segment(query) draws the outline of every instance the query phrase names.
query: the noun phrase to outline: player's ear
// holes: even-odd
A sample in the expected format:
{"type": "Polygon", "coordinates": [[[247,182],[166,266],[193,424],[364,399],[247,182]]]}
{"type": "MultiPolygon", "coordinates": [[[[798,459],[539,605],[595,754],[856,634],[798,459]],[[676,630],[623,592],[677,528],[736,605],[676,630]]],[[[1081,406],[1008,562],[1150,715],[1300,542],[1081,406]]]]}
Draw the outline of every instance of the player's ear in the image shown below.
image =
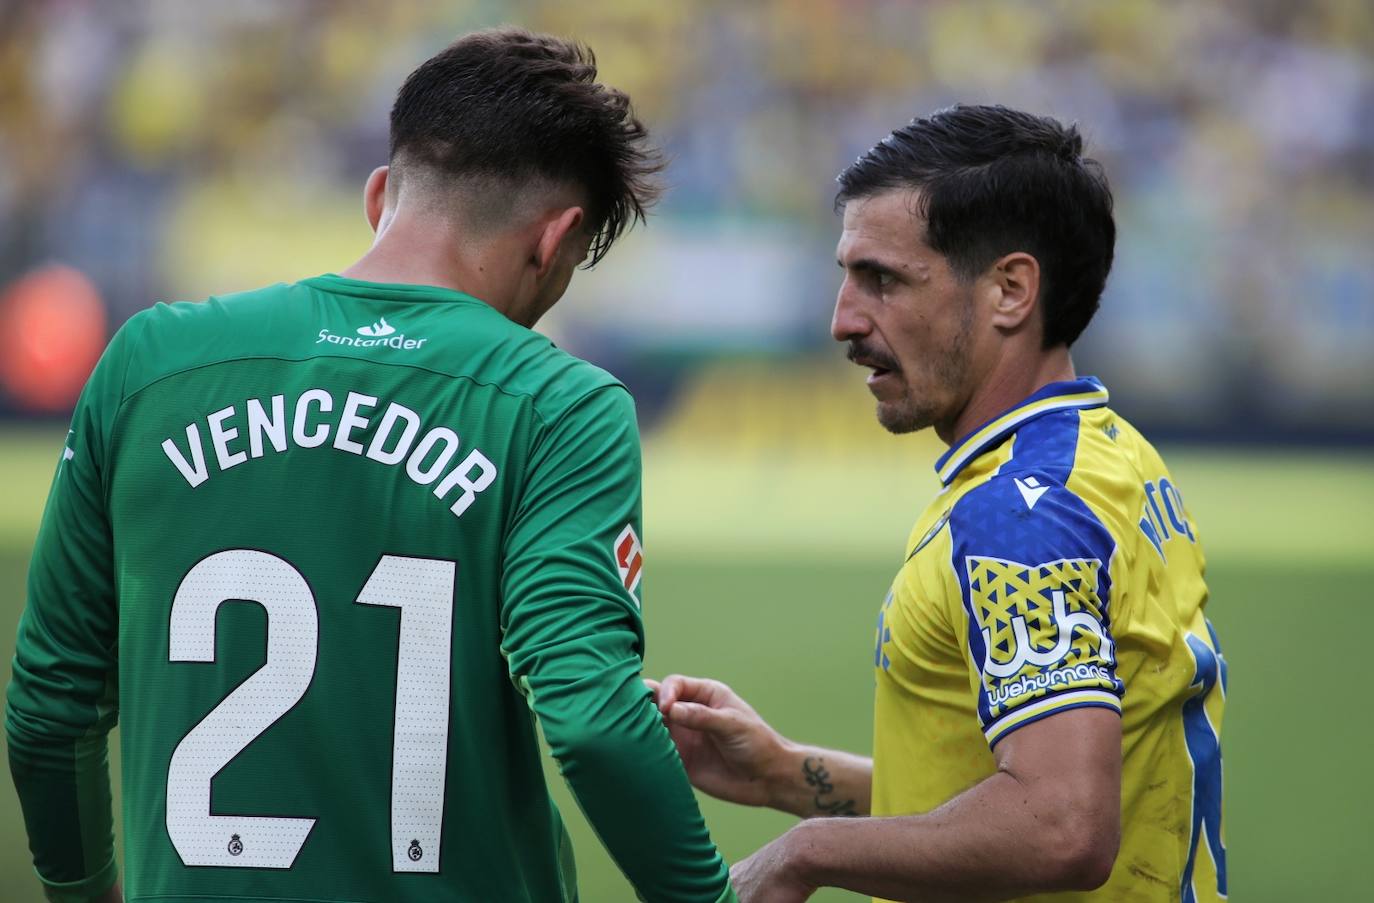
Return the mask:
{"type": "Polygon", "coordinates": [[[389,176],[389,166],[383,165],[374,169],[369,176],[365,184],[364,193],[364,210],[366,218],[374,232],[378,230],[384,208],[389,176]]]}
{"type": "Polygon", "coordinates": [[[999,329],[1015,330],[1028,320],[1035,309],[1040,287],[1040,270],[1038,261],[1030,253],[1014,252],[995,261],[988,272],[992,306],[992,324],[999,329]]]}
{"type": "Polygon", "coordinates": [[[585,220],[585,213],[582,207],[574,206],[565,209],[545,220],[534,254],[533,262],[537,277],[542,278],[550,272],[559,259],[560,255],[575,251],[575,245],[584,239],[581,227],[585,220]]]}

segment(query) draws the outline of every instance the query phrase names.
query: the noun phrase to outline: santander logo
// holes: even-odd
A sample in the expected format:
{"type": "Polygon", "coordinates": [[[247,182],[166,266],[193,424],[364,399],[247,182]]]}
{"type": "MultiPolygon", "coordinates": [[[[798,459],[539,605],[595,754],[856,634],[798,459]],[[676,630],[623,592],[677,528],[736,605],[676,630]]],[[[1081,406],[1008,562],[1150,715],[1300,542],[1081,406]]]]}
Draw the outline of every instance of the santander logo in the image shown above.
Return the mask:
{"type": "Polygon", "coordinates": [[[365,326],[361,327],[356,330],[359,335],[371,337],[379,337],[388,336],[396,332],[396,329],[386,322],[384,317],[373,324],[369,326],[365,326]]]}

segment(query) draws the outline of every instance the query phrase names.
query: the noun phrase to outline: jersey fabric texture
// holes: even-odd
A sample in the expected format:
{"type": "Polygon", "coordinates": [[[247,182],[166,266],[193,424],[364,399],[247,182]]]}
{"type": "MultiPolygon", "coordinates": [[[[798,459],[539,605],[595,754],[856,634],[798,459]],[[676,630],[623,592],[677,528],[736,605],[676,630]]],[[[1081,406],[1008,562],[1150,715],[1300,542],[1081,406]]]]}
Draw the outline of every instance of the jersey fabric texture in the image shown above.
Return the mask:
{"type": "Polygon", "coordinates": [[[1098,381],[1088,378],[1047,386],[954,446],[936,465],[944,488],[918,522],[907,545],[907,557],[880,612],[875,658],[876,688],[873,815],[898,815],[928,812],[995,772],[992,748],[1022,726],[1072,708],[1097,707],[1120,712],[1123,720],[1122,840],[1109,883],[1094,892],[1043,895],[1034,900],[1217,901],[1226,895],[1225,851],[1222,839],[1220,731],[1227,671],[1215,633],[1202,613],[1207,596],[1199,535],[1161,458],[1136,430],[1107,407],[1108,393],[1098,381]]]}
{"type": "Polygon", "coordinates": [[[127,900],[570,901],[578,895],[568,839],[542,776],[536,720],[588,820],[645,900],[733,900],[726,867],[709,837],[674,746],[640,678],[644,640],[640,610],[641,465],[633,400],[621,383],[469,296],[439,288],[368,283],[326,276],[194,304],[158,305],[133,317],[114,338],[81,396],[37,538],[6,708],[10,755],[38,872],[54,899],[84,899],[115,880],[105,734],[120,721],[127,900]]]}

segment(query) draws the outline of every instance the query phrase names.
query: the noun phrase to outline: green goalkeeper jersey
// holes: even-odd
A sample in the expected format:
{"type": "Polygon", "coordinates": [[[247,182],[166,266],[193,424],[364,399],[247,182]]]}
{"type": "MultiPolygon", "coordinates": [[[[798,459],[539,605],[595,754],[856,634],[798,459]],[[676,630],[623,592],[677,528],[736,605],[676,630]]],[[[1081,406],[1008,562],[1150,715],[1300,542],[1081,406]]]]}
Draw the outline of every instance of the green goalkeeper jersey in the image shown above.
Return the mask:
{"type": "Polygon", "coordinates": [[[128,900],[559,901],[577,898],[569,843],[542,776],[536,720],[590,823],[643,899],[670,901],[733,900],[726,867],[710,839],[674,748],[642,682],[640,457],[632,398],[619,382],[468,295],[438,288],[368,283],[326,276],[194,304],[159,305],[132,318],[114,338],[80,398],[35,546],[6,710],[11,763],[39,875],[54,899],[83,899],[115,880],[105,734],[120,721],[128,900]]]}

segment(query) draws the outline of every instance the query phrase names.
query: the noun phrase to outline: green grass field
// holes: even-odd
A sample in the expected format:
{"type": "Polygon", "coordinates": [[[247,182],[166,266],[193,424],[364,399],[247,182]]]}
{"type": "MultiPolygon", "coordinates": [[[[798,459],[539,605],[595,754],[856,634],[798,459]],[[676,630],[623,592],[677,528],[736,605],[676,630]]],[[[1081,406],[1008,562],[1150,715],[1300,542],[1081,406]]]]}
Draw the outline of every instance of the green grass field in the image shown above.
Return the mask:
{"type": "MultiPolygon", "coordinates": [[[[1373,732],[1363,711],[1336,704],[1360,686],[1366,640],[1374,634],[1374,462],[1368,455],[1223,453],[1165,449],[1209,552],[1210,612],[1230,661],[1231,685],[1224,730],[1226,819],[1233,899],[1244,901],[1358,900],[1360,852],[1374,834],[1371,783],[1363,764],[1373,732]]],[[[650,445],[646,457],[646,606],[649,674],[679,671],[716,676],[732,684],[783,732],[805,740],[866,751],[871,740],[872,624],[911,522],[933,488],[925,446],[916,443],[912,462],[886,454],[869,459],[806,456],[794,450],[734,461],[704,449],[650,445]]],[[[0,472],[8,491],[0,517],[0,656],[9,661],[29,547],[61,431],[11,432],[0,437],[0,472]]],[[[551,783],[574,832],[584,902],[633,900],[550,768],[551,783]]],[[[39,901],[13,791],[6,780],[0,788],[0,901],[39,901]]],[[[739,859],[786,827],[789,817],[703,801],[706,818],[727,858],[739,859]]],[[[830,890],[813,899],[832,902],[856,898],[830,890]]]]}

